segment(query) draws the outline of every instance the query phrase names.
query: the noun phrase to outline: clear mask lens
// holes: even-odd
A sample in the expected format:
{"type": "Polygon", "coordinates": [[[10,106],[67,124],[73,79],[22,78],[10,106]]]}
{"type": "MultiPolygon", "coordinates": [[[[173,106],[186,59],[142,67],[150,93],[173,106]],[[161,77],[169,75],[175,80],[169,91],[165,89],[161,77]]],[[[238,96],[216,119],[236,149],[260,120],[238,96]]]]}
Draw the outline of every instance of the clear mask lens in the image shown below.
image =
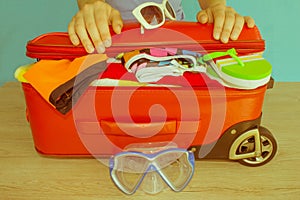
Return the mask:
{"type": "Polygon", "coordinates": [[[166,166],[161,166],[161,170],[160,168],[161,174],[166,178],[164,178],[169,186],[170,187],[175,191],[181,191],[186,186],[190,179],[194,169],[193,168],[193,164],[190,163],[189,157],[188,153],[184,153],[180,152],[182,153],[174,153],[177,158],[176,160],[170,160],[170,163],[165,165],[166,166]]]}
{"type": "Polygon", "coordinates": [[[174,191],[180,191],[186,187],[192,177],[194,170],[194,157],[192,152],[188,152],[185,150],[176,148],[172,148],[153,154],[146,154],[138,152],[125,152],[118,154],[111,159],[110,169],[111,171],[111,176],[116,185],[126,194],[132,194],[141,186],[144,191],[149,194],[155,194],[163,190],[166,184],[174,191]]]}
{"type": "Polygon", "coordinates": [[[113,169],[111,173],[113,180],[117,180],[119,181],[115,181],[116,185],[123,191],[128,194],[132,194],[138,188],[143,176],[144,176],[144,172],[146,171],[149,166],[149,162],[146,158],[142,157],[141,157],[137,154],[133,156],[134,155],[129,155],[123,154],[113,159],[115,160],[111,160],[111,165],[113,165],[113,169]]]}

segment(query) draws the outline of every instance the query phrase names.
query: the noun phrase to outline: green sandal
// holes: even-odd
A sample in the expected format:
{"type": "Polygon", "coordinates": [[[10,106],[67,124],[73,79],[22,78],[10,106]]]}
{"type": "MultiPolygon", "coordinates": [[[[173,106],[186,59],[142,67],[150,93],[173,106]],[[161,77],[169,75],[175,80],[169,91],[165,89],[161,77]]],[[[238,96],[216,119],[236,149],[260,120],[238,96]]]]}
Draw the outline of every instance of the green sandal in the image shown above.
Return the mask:
{"type": "Polygon", "coordinates": [[[225,52],[215,52],[207,54],[202,57],[202,61],[210,64],[211,68],[215,71],[215,75],[211,70],[207,70],[208,75],[214,79],[218,78],[222,80],[222,83],[228,83],[227,85],[237,88],[252,89],[256,88],[265,84],[269,81],[271,76],[272,68],[271,64],[263,58],[261,54],[255,54],[243,56],[238,57],[235,49],[230,49],[225,52]],[[220,59],[215,62],[211,62],[213,59],[222,57],[228,55],[232,58],[220,59]]]}

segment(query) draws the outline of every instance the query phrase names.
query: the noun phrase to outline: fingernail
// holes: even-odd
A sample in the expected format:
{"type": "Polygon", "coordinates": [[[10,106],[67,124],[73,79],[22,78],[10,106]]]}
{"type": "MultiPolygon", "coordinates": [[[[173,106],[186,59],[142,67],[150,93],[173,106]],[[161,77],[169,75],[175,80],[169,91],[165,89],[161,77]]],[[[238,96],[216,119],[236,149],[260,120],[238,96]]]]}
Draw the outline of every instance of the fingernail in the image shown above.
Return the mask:
{"type": "Polygon", "coordinates": [[[93,53],[94,51],[94,47],[91,45],[87,45],[87,52],[89,53],[93,53]]]}
{"type": "Polygon", "coordinates": [[[224,43],[228,43],[229,38],[228,40],[228,38],[223,36],[221,39],[222,42],[224,43]]]}
{"type": "Polygon", "coordinates": [[[122,30],[122,26],[120,25],[118,25],[115,32],[116,34],[120,34],[122,30]]]}
{"type": "Polygon", "coordinates": [[[237,40],[238,39],[238,35],[236,34],[232,34],[231,37],[232,40],[237,40]]]}
{"type": "Polygon", "coordinates": [[[253,28],[255,25],[256,24],[250,23],[247,24],[248,28],[253,28]]]}
{"type": "Polygon", "coordinates": [[[221,39],[220,38],[220,33],[214,33],[214,38],[217,40],[221,39]]]}
{"type": "Polygon", "coordinates": [[[103,42],[105,47],[110,47],[112,43],[110,39],[108,39],[103,42]]]}
{"type": "Polygon", "coordinates": [[[105,47],[103,45],[99,45],[97,48],[97,52],[100,53],[104,53],[105,51],[105,47]]]}
{"type": "Polygon", "coordinates": [[[207,19],[206,15],[202,15],[201,17],[200,15],[200,21],[203,23],[205,23],[207,19]]]}
{"type": "Polygon", "coordinates": [[[74,46],[75,44],[75,46],[79,45],[80,42],[79,42],[78,38],[74,37],[70,38],[70,39],[74,46]]]}

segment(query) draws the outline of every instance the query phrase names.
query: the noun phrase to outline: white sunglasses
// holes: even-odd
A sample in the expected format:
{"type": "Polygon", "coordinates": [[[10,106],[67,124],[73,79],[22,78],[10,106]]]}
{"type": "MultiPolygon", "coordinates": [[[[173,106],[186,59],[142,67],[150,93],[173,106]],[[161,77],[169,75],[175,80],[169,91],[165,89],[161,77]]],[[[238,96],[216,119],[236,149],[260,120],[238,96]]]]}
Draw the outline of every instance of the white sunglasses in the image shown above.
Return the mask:
{"type": "Polygon", "coordinates": [[[154,29],[159,27],[164,24],[165,20],[165,16],[172,20],[176,20],[176,14],[173,8],[169,2],[167,1],[169,0],[163,0],[161,5],[160,4],[153,2],[148,2],[141,4],[132,11],[132,12],[135,17],[144,28],[149,29],[154,29]]]}

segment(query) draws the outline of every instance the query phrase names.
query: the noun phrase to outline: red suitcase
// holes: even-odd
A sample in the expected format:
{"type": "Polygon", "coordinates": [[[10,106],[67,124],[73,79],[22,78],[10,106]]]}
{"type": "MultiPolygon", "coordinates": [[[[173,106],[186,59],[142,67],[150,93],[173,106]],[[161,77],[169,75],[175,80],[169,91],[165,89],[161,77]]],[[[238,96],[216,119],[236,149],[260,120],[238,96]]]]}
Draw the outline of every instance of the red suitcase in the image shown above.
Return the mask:
{"type": "MultiPolygon", "coordinates": [[[[30,124],[36,149],[42,154],[67,156],[76,155],[111,155],[120,151],[130,144],[141,143],[174,142],[180,147],[193,149],[197,158],[228,158],[232,160],[237,160],[246,165],[257,166],[267,163],[274,157],[277,147],[276,141],[270,132],[265,128],[260,126],[263,103],[267,85],[251,90],[243,90],[221,87],[217,84],[208,85],[199,87],[182,87],[178,88],[158,87],[89,87],[70,111],[64,116],[40,96],[38,92],[28,83],[22,83],[27,107],[27,119],[30,124]]],[[[265,44],[257,27],[250,29],[245,27],[237,41],[231,41],[226,45],[212,39],[212,25],[202,25],[192,22],[167,22],[163,27],[153,30],[146,30],[145,34],[139,36],[139,24],[126,24],[122,34],[113,36],[113,46],[106,50],[107,56],[114,56],[121,52],[148,47],[173,47],[205,53],[215,51],[224,51],[234,47],[240,55],[265,51],[265,44]]],[[[38,59],[73,59],[87,54],[82,46],[75,47],[70,43],[67,33],[47,33],[27,42],[27,56],[38,59]]]]}

